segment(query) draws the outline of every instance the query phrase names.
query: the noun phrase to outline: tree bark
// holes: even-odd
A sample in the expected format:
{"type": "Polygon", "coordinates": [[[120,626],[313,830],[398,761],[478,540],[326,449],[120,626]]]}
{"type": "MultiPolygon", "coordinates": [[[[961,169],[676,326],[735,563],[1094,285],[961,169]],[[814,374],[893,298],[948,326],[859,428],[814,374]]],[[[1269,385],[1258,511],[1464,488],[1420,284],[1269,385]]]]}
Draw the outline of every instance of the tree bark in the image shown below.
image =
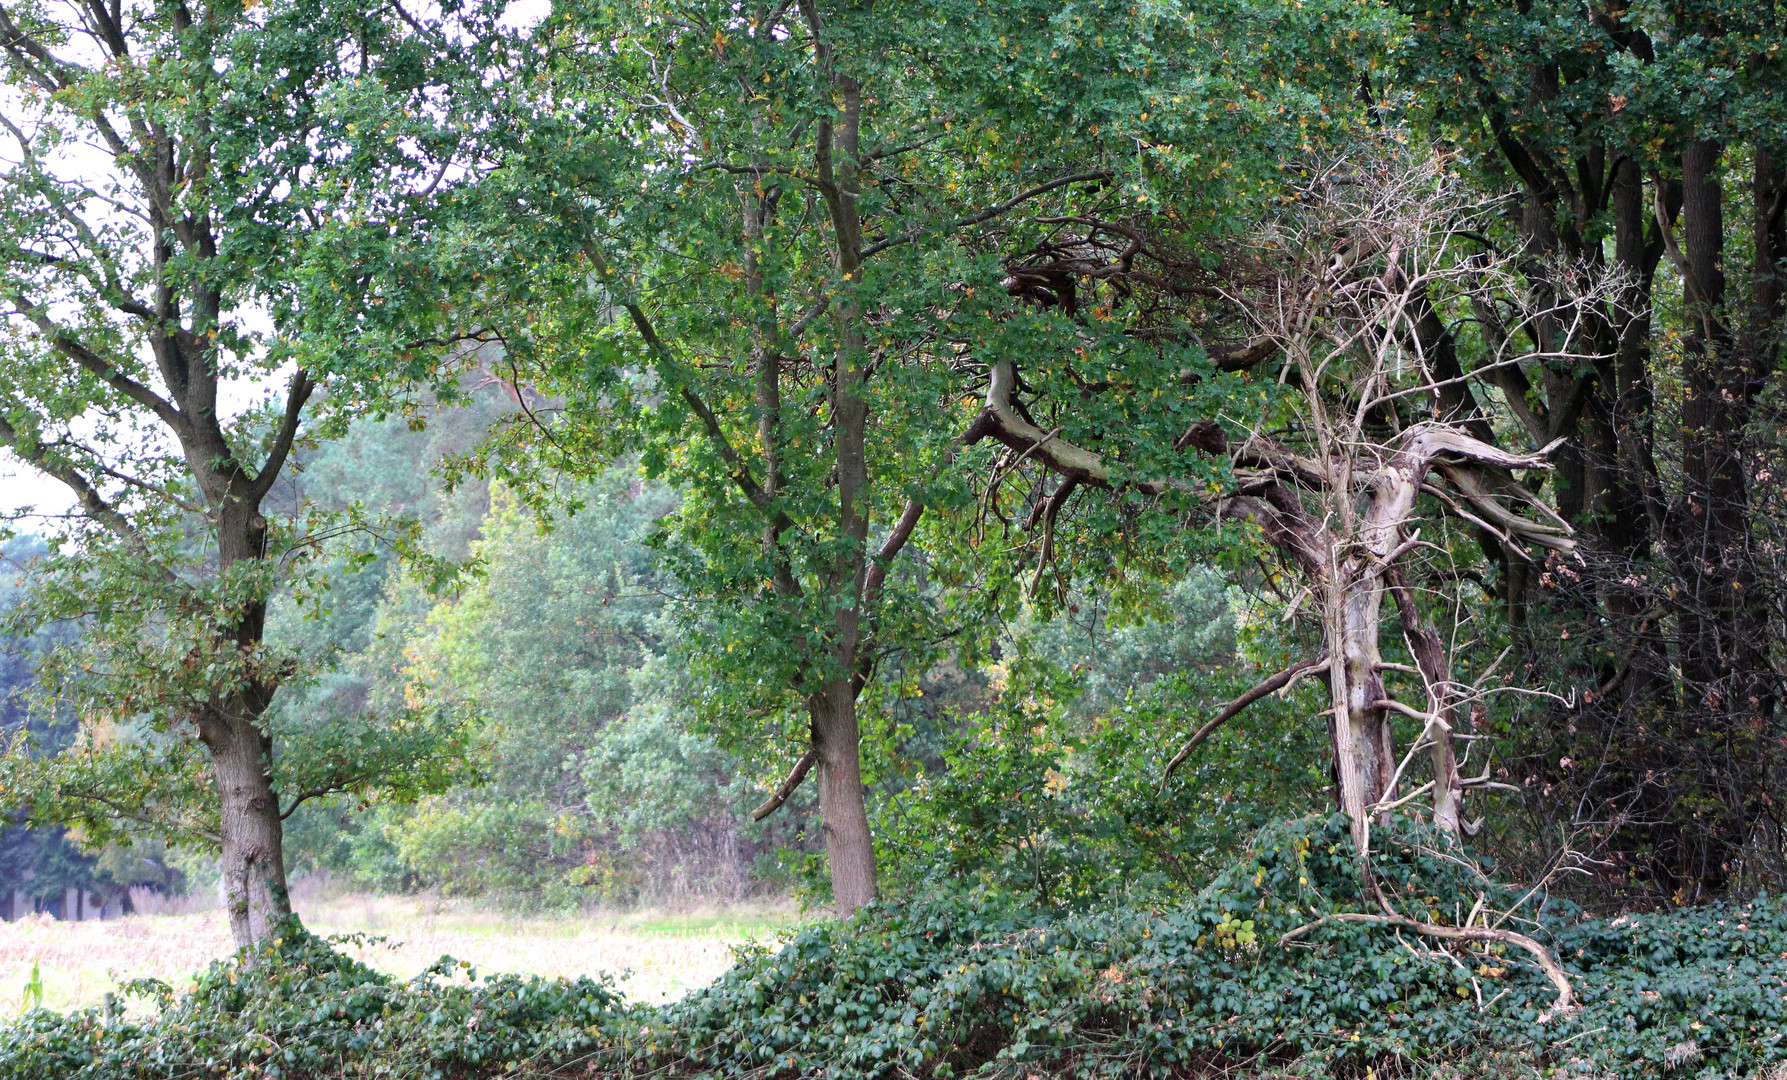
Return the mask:
{"type": "Polygon", "coordinates": [[[878,896],[876,859],[868,822],[860,765],[860,734],[856,709],[856,691],[850,679],[837,680],[808,701],[818,759],[819,803],[836,912],[845,917],[878,896]]]}
{"type": "Polygon", "coordinates": [[[815,5],[808,0],[802,6],[814,31],[822,68],[828,74],[841,109],[837,117],[817,126],[814,162],[833,229],[834,263],[842,284],[832,312],[840,335],[833,356],[831,422],[837,493],[837,554],[829,575],[829,593],[836,598],[833,637],[833,672],[814,711],[814,742],[819,758],[820,805],[837,911],[845,916],[876,898],[878,890],[876,860],[867,820],[860,766],[860,736],[856,708],[862,644],[862,621],[868,565],[870,489],[866,439],[869,411],[864,389],[868,378],[863,300],[856,294],[862,275],[861,172],[860,142],[864,100],[863,87],[853,76],[833,70],[829,41],[815,5]]]}
{"type": "Polygon", "coordinates": [[[238,949],[246,950],[275,933],[292,915],[284,868],[279,803],[269,780],[271,741],[251,718],[214,713],[199,720],[200,735],[210,752],[221,803],[222,872],[232,935],[238,949]]]}
{"type": "Polygon", "coordinates": [[[1389,733],[1380,701],[1384,699],[1378,642],[1382,594],[1381,584],[1374,574],[1371,580],[1329,584],[1326,618],[1331,660],[1329,686],[1338,805],[1349,818],[1355,846],[1362,851],[1367,848],[1372,807],[1388,794],[1385,790],[1393,752],[1387,745],[1389,733]]]}

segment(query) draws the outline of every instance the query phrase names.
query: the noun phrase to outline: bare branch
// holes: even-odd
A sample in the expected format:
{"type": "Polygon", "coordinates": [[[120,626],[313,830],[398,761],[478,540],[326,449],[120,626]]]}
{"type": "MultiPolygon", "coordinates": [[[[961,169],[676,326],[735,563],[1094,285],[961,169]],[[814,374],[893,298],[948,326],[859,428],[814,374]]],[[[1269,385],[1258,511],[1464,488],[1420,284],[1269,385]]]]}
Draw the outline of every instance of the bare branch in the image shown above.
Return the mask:
{"type": "Polygon", "coordinates": [[[1289,686],[1306,674],[1329,664],[1329,657],[1325,655],[1295,664],[1267,678],[1228,704],[1213,718],[1197,730],[1166,766],[1159,787],[1163,789],[1167,781],[1179,765],[1204,741],[1220,727],[1253,703],[1272,693],[1289,686]]]}
{"type": "Polygon", "coordinates": [[[1363,913],[1335,913],[1296,928],[1279,937],[1281,948],[1323,925],[1338,922],[1399,927],[1444,940],[1486,942],[1515,945],[1531,954],[1558,992],[1552,1007],[1554,1014],[1567,1013],[1577,1008],[1572,986],[1567,975],[1547,948],[1530,937],[1507,929],[1476,927],[1448,927],[1418,921],[1399,915],[1378,915],[1363,913]]]}

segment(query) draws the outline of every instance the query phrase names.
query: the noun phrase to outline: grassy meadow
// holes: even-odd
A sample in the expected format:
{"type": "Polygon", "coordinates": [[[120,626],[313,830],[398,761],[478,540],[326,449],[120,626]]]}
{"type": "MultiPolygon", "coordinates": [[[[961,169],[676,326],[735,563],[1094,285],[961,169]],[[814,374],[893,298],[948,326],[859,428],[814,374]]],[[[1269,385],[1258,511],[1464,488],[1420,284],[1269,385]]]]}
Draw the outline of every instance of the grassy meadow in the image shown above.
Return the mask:
{"type": "MultiPolygon", "coordinates": [[[[655,1002],[668,1001],[712,980],[731,965],[734,947],[745,942],[771,942],[797,919],[789,905],[762,905],[692,912],[602,912],[571,916],[515,916],[427,898],[370,896],[298,889],[293,900],[306,926],[322,935],[364,934],[367,938],[341,947],[366,964],[398,977],[413,977],[445,954],[470,963],[478,973],[521,972],[551,977],[610,972],[629,999],[655,1002]]],[[[41,980],[44,1006],[61,1011],[99,1004],[122,980],[155,977],[181,987],[210,962],[232,951],[227,921],[220,907],[203,910],[130,916],[112,921],[59,922],[44,914],[0,925],[0,1017],[20,1010],[35,965],[41,980]]]]}

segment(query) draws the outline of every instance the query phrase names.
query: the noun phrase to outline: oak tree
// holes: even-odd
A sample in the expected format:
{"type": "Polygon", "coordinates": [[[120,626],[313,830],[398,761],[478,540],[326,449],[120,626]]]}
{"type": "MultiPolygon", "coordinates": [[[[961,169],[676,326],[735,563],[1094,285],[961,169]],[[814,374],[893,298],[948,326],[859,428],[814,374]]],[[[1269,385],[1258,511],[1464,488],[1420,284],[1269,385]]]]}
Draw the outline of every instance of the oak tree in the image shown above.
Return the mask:
{"type": "Polygon", "coordinates": [[[306,569],[330,532],[345,526],[272,498],[321,399],[344,411],[358,399],[352,384],[329,385],[327,360],[356,343],[308,335],[302,313],[330,299],[324,264],[306,242],[360,184],[388,192],[422,191],[441,156],[435,129],[444,108],[431,80],[454,55],[453,37],[393,7],[318,2],[190,4],[182,0],[0,4],[0,135],[0,446],[67,489],[74,507],[55,553],[37,564],[38,588],[20,618],[31,621],[78,620],[83,633],[50,672],[83,714],[91,736],[73,751],[39,762],[16,745],[6,760],[5,798],[43,817],[81,820],[94,837],[135,825],[220,849],[232,933],[241,947],[267,936],[289,915],[280,823],[300,800],[338,789],[366,790],[413,765],[414,740],[313,741],[309,756],[277,745],[271,719],[281,687],[314,672],[315,659],[272,647],[265,636],[270,602],[328,585],[306,569]]]}

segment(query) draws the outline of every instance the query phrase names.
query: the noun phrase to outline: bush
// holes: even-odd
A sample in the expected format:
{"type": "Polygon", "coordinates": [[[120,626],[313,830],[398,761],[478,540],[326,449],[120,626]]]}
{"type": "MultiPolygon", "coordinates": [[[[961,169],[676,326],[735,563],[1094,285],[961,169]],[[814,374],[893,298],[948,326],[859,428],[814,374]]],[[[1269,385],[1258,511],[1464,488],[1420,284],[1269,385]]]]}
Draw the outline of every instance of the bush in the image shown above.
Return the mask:
{"type": "Polygon", "coordinates": [[[134,987],[160,999],[156,1018],[128,1021],[116,1004],[64,1017],[37,1010],[0,1032],[0,1077],[117,1078],[329,1077],[670,1076],[797,1078],[1221,1076],[1427,1077],[1758,1078],[1787,1058],[1782,1041],[1787,995],[1787,903],[1774,899],[1596,921],[1501,891],[1469,857],[1418,825],[1380,831],[1369,871],[1353,857],[1343,817],[1296,820],[1262,831],[1249,851],[1193,897],[1152,907],[1137,903],[1084,910],[1038,903],[1030,890],[979,887],[868,907],[848,921],[808,926],[777,951],[750,950],[716,983],[665,1007],[624,1006],[605,983],[503,977],[460,983],[450,959],[408,984],[389,981],[297,929],[248,964],[214,964],[193,993],[177,999],[160,983],[134,987]],[[1524,952],[1497,943],[1440,950],[1414,930],[1320,920],[1331,913],[1376,911],[1378,895],[1414,920],[1464,926],[1474,910],[1514,912],[1508,922],[1547,942],[1568,970],[1582,1007],[1559,1013],[1553,989],[1524,952]]]}
{"type": "MultiPolygon", "coordinates": [[[[1527,930],[1552,941],[1570,968],[1583,1009],[1554,1015],[1555,991],[1523,953],[1500,945],[1443,953],[1411,932],[1358,924],[1326,924],[1306,935],[1307,947],[1280,947],[1280,936],[1336,911],[1376,911],[1375,898],[1351,853],[1343,818],[1295,821],[1263,832],[1250,852],[1193,899],[1167,909],[1125,908],[1078,912],[1037,906],[1021,895],[984,889],[868,908],[846,923],[810,927],[778,952],[751,953],[714,985],[662,1009],[601,1056],[604,1073],[630,1070],[723,1076],[829,1077],[1314,1075],[1348,1077],[1423,1075],[1450,1065],[1473,1077],[1565,1070],[1564,1075],[1740,1077],[1787,1056],[1780,1044],[1783,976],[1787,974],[1787,908],[1778,901],[1564,927],[1557,913],[1527,920],[1527,930]]],[[[1519,901],[1488,882],[1476,865],[1420,829],[1403,829],[1371,866],[1379,887],[1411,917],[1460,925],[1479,900],[1505,911],[1519,901]]]]}
{"type": "Polygon", "coordinates": [[[247,963],[240,956],[212,964],[191,993],[177,997],[165,983],[147,979],[126,985],[125,992],[154,1000],[158,1013],[148,1021],[127,1019],[121,999],[109,995],[105,1007],[63,1015],[37,1008],[0,1030],[0,1076],[12,1080],[158,1080],[237,1077],[279,1080],[374,1077],[455,1078],[497,1075],[532,1059],[564,1060],[609,1042],[623,1012],[607,982],[502,975],[484,979],[447,957],[413,981],[397,982],[342,955],[295,923],[247,963]]]}
{"type": "Polygon", "coordinates": [[[1064,705],[1074,691],[1074,675],[1031,663],[1013,677],[1023,692],[1012,691],[942,746],[942,767],[921,775],[909,789],[875,799],[871,810],[884,889],[895,896],[921,894],[938,881],[970,881],[1000,890],[1027,892],[1041,905],[1090,908],[1156,897],[1169,904],[1194,893],[1232,862],[1267,822],[1310,810],[1321,795],[1320,749],[1308,744],[1312,729],[1276,702],[1262,702],[1246,725],[1217,732],[1215,753],[1197,757],[1163,784],[1159,765],[1182,745],[1189,733],[1185,717],[1210,713],[1210,693],[1238,695],[1259,678],[1252,670],[1203,679],[1201,691],[1174,677],[1159,678],[1107,716],[1085,722],[1064,705]],[[1247,753],[1219,752],[1230,739],[1247,741],[1247,753]]]}

